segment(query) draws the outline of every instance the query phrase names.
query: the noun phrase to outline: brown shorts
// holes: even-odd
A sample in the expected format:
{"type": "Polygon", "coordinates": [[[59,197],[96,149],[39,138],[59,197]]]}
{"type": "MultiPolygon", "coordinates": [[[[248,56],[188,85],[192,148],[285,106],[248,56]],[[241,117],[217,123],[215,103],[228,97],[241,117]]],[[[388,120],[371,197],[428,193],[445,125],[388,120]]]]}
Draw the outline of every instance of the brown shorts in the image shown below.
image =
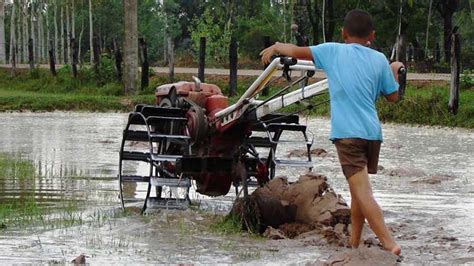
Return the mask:
{"type": "Polygon", "coordinates": [[[368,173],[373,174],[377,173],[379,154],[381,145],[381,141],[369,140],[362,139],[356,138],[346,138],[342,139],[336,139],[334,143],[336,147],[340,163],[344,174],[347,179],[362,170],[367,166],[368,173]]]}

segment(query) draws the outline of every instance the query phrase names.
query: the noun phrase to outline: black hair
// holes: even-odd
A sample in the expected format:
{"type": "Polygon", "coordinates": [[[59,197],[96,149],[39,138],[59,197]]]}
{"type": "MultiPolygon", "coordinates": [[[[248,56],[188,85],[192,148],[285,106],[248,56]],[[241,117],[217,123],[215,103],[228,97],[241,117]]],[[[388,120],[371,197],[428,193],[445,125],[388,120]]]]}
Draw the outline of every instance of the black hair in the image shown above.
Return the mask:
{"type": "Polygon", "coordinates": [[[359,10],[355,9],[347,13],[344,19],[344,27],[348,34],[353,37],[365,38],[369,36],[369,35],[373,30],[373,24],[371,15],[367,11],[359,10]]]}

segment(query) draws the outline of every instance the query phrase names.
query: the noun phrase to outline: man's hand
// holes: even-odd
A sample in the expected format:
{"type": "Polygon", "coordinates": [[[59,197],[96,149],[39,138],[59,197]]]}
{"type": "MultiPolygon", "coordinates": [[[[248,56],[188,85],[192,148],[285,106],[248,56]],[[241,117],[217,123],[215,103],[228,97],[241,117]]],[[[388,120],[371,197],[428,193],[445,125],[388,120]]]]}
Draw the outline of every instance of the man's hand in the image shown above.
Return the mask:
{"type": "Polygon", "coordinates": [[[395,61],[390,64],[394,77],[397,82],[398,83],[399,83],[398,74],[398,72],[401,67],[405,67],[404,64],[398,61],[395,61]]]}
{"type": "Polygon", "coordinates": [[[277,55],[287,56],[299,59],[309,60],[313,60],[311,51],[309,47],[299,47],[295,45],[291,44],[283,43],[276,42],[275,44],[263,50],[260,54],[262,57],[262,63],[267,64],[271,62],[272,56],[277,55]]]}
{"type": "Polygon", "coordinates": [[[265,65],[270,63],[272,56],[280,54],[279,53],[277,49],[280,44],[281,43],[277,42],[275,44],[269,47],[268,47],[262,51],[261,52],[260,54],[262,62],[265,65]]]}

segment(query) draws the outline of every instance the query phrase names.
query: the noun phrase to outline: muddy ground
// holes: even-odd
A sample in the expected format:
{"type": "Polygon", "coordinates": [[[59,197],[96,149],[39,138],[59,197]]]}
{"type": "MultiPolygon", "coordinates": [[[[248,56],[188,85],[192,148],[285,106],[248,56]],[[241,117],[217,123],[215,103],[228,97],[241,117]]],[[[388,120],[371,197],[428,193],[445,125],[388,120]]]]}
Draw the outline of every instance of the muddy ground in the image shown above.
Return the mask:
{"type": "MultiPolygon", "coordinates": [[[[56,207],[58,199],[78,200],[80,205],[74,212],[80,222],[54,226],[42,225],[2,229],[0,236],[0,260],[3,264],[68,262],[83,253],[89,263],[143,264],[166,263],[237,263],[320,264],[327,260],[359,264],[360,260],[370,261],[380,255],[370,230],[366,230],[365,238],[372,249],[355,251],[322,241],[319,237],[273,240],[246,234],[224,234],[210,225],[230,210],[234,197],[231,192],[226,197],[210,198],[191,193],[196,207],[186,211],[159,211],[142,217],[131,209],[125,215],[121,212],[117,198],[116,170],[120,137],[127,115],[110,113],[103,114],[59,113],[26,113],[0,114],[1,139],[0,152],[10,154],[20,154],[34,162],[42,178],[36,182],[37,199],[56,207]]],[[[374,193],[383,209],[389,227],[402,247],[402,264],[474,264],[474,230],[471,224],[474,217],[474,135],[472,131],[460,129],[411,127],[384,124],[385,141],[382,148],[379,174],[372,178],[374,193]]],[[[319,149],[314,156],[314,171],[327,177],[329,184],[350,204],[346,182],[340,171],[333,145],[327,139],[330,124],[325,119],[310,119],[308,123],[316,137],[314,147],[319,149]]],[[[0,185],[1,197],[19,195],[23,192],[15,180],[5,180],[0,185]]],[[[277,175],[287,176],[294,182],[304,169],[282,169],[277,175]]],[[[298,147],[283,147],[279,156],[286,157],[298,147]]],[[[291,158],[296,159],[301,155],[293,153],[291,158]]],[[[137,165],[139,171],[143,166],[137,165]]]]}

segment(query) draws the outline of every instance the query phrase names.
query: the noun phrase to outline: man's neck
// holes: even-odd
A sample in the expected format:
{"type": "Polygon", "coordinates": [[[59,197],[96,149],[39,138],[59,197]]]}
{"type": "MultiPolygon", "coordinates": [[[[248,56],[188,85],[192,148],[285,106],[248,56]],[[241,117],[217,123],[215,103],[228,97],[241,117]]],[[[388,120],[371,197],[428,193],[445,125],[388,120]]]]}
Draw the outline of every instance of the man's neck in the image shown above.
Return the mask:
{"type": "Polygon", "coordinates": [[[367,38],[347,37],[349,38],[345,39],[345,43],[347,44],[356,43],[354,44],[359,44],[365,46],[366,46],[370,43],[369,42],[367,38]]]}

